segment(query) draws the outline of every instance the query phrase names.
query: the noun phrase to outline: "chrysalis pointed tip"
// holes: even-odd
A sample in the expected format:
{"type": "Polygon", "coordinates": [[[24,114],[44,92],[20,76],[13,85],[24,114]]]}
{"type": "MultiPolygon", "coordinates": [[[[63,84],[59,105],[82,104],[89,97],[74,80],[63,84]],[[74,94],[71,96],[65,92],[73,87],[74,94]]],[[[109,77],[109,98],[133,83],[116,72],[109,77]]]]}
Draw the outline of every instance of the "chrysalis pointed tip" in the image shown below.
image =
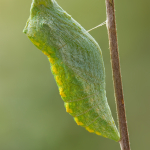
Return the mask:
{"type": "Polygon", "coordinates": [[[33,4],[38,5],[45,5],[43,6],[48,7],[54,3],[54,0],[33,0],[33,4]]]}

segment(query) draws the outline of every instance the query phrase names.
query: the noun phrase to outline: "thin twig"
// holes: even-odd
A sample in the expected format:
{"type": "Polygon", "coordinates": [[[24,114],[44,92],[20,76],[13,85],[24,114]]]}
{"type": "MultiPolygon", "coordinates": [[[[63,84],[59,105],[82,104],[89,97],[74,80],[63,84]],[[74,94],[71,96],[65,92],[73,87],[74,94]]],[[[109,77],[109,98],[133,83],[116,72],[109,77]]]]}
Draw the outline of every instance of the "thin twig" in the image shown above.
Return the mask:
{"type": "Polygon", "coordinates": [[[116,23],[115,18],[114,0],[105,0],[106,4],[107,23],[108,36],[109,40],[109,44],[111,59],[112,68],[113,76],[114,87],[115,93],[115,97],[117,106],[117,110],[119,129],[121,138],[119,142],[120,144],[121,150],[130,150],[130,146],[128,133],[126,117],[125,111],[125,107],[123,93],[121,77],[120,65],[119,58],[118,46],[117,39],[116,23]]]}

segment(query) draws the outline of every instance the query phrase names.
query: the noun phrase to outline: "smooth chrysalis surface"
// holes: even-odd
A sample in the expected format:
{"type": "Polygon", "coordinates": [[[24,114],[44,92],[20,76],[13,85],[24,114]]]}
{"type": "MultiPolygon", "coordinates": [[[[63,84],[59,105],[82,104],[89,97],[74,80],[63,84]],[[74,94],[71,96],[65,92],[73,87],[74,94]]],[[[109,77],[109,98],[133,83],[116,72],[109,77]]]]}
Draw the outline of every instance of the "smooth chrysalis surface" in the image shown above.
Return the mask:
{"type": "Polygon", "coordinates": [[[51,65],[51,70],[53,74],[59,89],[60,94],[65,103],[66,111],[73,116],[77,124],[84,127],[89,131],[97,134],[114,140],[119,141],[120,137],[112,116],[109,106],[107,102],[105,87],[105,73],[103,60],[101,51],[99,46],[92,36],[78,23],[57,4],[55,0],[33,0],[31,5],[30,16],[28,20],[24,31],[32,42],[46,55],[47,55],[51,65]]]}

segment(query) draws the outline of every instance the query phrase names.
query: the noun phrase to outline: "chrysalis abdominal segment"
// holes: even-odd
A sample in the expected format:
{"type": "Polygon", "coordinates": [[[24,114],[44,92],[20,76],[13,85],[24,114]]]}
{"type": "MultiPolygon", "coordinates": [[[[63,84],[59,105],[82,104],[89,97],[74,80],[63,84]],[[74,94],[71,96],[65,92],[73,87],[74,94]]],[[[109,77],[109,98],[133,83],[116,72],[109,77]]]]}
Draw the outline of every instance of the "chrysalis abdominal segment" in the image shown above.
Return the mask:
{"type": "Polygon", "coordinates": [[[103,60],[101,51],[99,46],[90,34],[58,5],[55,0],[33,0],[30,12],[30,16],[28,20],[24,31],[33,43],[46,55],[47,55],[51,65],[51,70],[57,83],[59,90],[61,96],[65,103],[66,111],[72,115],[77,124],[86,128],[89,132],[93,132],[99,135],[118,141],[120,139],[118,131],[116,127],[107,101],[105,87],[105,76],[103,60]]]}

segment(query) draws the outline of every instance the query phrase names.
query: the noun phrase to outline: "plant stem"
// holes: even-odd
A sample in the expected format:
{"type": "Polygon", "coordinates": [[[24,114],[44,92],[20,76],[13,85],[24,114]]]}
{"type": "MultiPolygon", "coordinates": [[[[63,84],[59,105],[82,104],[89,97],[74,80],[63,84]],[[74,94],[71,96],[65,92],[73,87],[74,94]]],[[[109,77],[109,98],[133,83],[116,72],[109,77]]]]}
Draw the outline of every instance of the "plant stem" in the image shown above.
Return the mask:
{"type": "Polygon", "coordinates": [[[109,44],[111,59],[112,68],[113,76],[114,88],[115,92],[115,96],[117,107],[118,122],[119,126],[120,135],[121,137],[119,142],[120,144],[121,150],[130,150],[130,146],[128,133],[126,117],[125,111],[125,107],[123,93],[121,77],[120,65],[119,58],[118,46],[117,39],[116,23],[115,18],[114,0],[105,0],[106,5],[107,23],[108,36],[109,40],[109,44]]]}

